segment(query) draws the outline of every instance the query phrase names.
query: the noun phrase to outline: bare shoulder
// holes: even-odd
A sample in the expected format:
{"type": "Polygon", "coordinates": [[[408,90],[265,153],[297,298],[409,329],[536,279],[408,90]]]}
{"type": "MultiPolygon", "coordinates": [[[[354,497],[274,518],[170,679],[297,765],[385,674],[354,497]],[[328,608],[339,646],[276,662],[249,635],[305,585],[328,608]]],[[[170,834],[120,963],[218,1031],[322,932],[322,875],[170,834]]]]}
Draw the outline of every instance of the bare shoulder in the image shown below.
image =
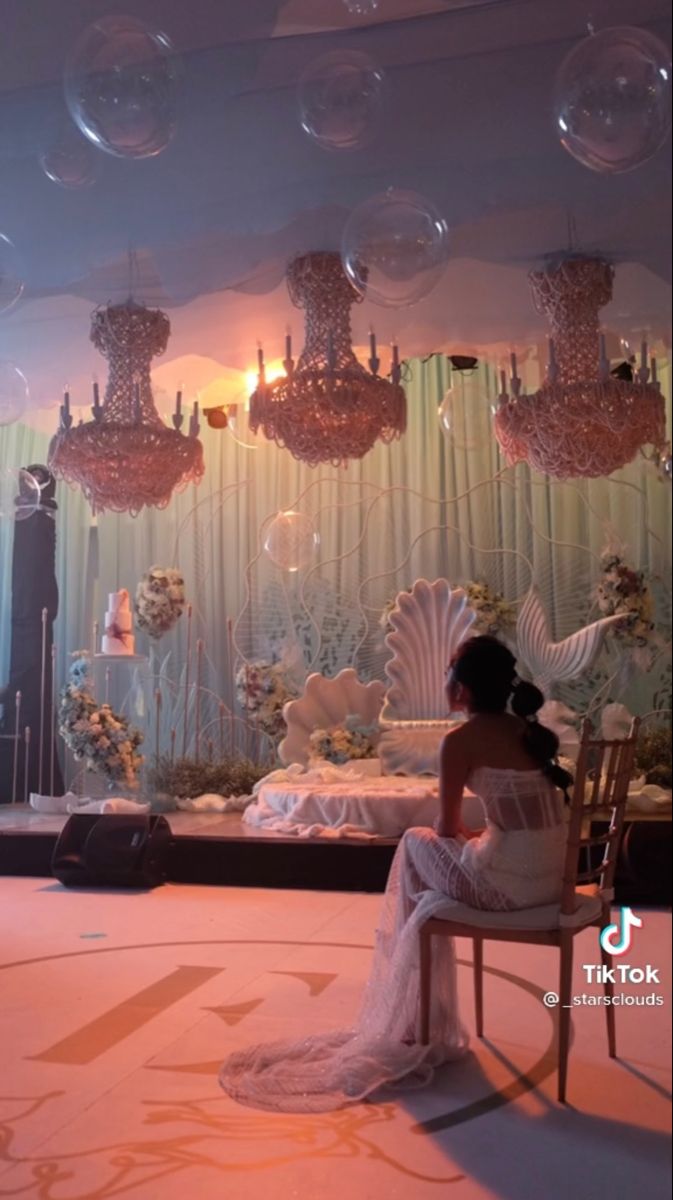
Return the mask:
{"type": "Polygon", "coordinates": [[[452,757],[458,757],[466,755],[471,745],[475,743],[472,735],[471,722],[467,721],[458,725],[447,733],[444,738],[441,747],[441,754],[443,758],[452,757]]]}

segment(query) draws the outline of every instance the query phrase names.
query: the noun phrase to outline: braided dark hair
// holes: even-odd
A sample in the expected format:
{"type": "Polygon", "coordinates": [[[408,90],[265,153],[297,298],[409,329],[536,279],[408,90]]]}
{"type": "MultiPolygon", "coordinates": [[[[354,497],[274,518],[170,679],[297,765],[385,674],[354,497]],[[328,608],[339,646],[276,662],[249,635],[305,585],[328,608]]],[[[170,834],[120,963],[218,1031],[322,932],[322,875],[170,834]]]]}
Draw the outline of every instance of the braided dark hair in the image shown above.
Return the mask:
{"type": "Polygon", "coordinates": [[[504,713],[509,703],[514,714],[525,720],[526,726],[523,738],[525,748],[530,757],[556,786],[567,793],[573,777],[558,764],[559,739],[551,730],[539,722],[537,714],[545,702],[542,692],[533,684],[520,680],[517,675],[515,657],[507,647],[492,636],[473,637],[462,643],[451,665],[454,679],[470,689],[472,710],[477,713],[504,713]]]}

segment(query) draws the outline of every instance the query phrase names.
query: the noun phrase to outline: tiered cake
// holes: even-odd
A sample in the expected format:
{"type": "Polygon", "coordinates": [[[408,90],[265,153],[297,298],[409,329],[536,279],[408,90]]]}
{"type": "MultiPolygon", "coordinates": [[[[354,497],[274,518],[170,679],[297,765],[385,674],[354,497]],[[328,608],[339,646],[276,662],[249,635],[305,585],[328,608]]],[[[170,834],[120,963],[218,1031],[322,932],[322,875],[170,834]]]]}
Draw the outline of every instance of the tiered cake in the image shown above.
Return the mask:
{"type": "Polygon", "coordinates": [[[132,632],[133,626],[133,620],[128,590],[123,589],[118,592],[109,594],[108,601],[108,609],[105,616],[105,630],[102,640],[102,653],[106,655],[135,655],[135,639],[132,632]]]}

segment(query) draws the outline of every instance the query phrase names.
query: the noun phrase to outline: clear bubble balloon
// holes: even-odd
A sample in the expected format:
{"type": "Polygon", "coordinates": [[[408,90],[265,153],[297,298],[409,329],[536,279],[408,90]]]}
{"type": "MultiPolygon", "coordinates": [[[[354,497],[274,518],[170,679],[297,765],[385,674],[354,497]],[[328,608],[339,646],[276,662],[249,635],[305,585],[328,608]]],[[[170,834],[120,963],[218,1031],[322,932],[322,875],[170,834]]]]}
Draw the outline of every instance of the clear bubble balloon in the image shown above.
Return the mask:
{"type": "Polygon", "coordinates": [[[302,75],[297,92],[301,124],[308,136],[322,148],[331,151],[350,151],[359,149],[369,144],[378,127],[384,100],[384,73],[367,54],[357,51],[333,51],[317,58],[302,75]]]}
{"type": "Polygon", "coordinates": [[[448,260],[449,236],[447,224],[432,203],[418,193],[391,189],[385,193],[373,197],[352,211],[345,228],[342,243],[342,258],[345,271],[358,292],[380,306],[394,308],[412,305],[430,293],[442,277],[448,260]]]}
{"type": "Polygon", "coordinates": [[[150,29],[137,19],[125,15],[104,17],[88,27],[77,42],[67,63],[64,80],[66,101],[73,120],[84,135],[99,148],[116,157],[143,158],[158,155],[169,143],[175,130],[177,95],[180,66],[170,41],[164,34],[150,29]]]}
{"type": "Polygon", "coordinates": [[[642,28],[618,27],[592,34],[573,48],[561,65],[556,80],[554,103],[555,124],[562,144],[573,157],[592,170],[610,174],[630,171],[647,162],[664,143],[671,127],[671,68],[670,53],[662,41],[642,28]]]}
{"type": "Polygon", "coordinates": [[[5,235],[0,232],[0,313],[7,312],[18,301],[24,289],[24,284],[19,256],[13,242],[5,235]]]}
{"type": "Polygon", "coordinates": [[[52,125],[47,134],[44,148],[39,157],[39,163],[48,179],[66,189],[73,190],[87,188],[94,184],[99,174],[101,160],[100,155],[88,139],[83,136],[67,116],[52,125]]]}
{"type": "Polygon", "coordinates": [[[21,419],[26,410],[29,398],[28,382],[18,367],[6,360],[0,360],[0,426],[7,426],[21,419]]]}
{"type": "Polygon", "coordinates": [[[40,508],[41,492],[40,484],[26,469],[0,466],[0,520],[10,521],[27,519],[40,508]]]}
{"type": "Polygon", "coordinates": [[[481,449],[491,441],[491,407],[479,394],[478,389],[469,386],[463,378],[454,379],[452,385],[447,391],[438,410],[438,416],[442,432],[447,442],[456,450],[471,452],[481,449]]]}
{"type": "Polygon", "coordinates": [[[320,542],[320,537],[310,517],[300,512],[286,511],[278,513],[268,526],[264,543],[264,550],[275,565],[288,572],[294,573],[311,564],[317,552],[320,542]]]}

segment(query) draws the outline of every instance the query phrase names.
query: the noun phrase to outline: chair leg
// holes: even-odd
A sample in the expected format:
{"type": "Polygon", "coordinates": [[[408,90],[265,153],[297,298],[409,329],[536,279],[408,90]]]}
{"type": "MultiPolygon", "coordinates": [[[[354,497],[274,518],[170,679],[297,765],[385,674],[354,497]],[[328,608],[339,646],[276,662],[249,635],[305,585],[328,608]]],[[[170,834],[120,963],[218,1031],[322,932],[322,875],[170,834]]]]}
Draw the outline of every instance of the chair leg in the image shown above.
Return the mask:
{"type": "MultiPolygon", "coordinates": [[[[608,975],[609,970],[612,964],[612,957],[601,947],[601,962],[606,971],[604,986],[604,991],[606,999],[606,1016],[609,1052],[610,1058],[616,1058],[617,1054],[616,1039],[616,1017],[615,1008],[613,1002],[615,988],[608,975]]],[[[609,924],[609,914],[603,918],[602,928],[609,924]]]]}
{"type": "Polygon", "coordinates": [[[473,942],[473,965],[475,996],[476,1030],[478,1038],[484,1038],[484,1014],[483,991],[483,938],[474,937],[473,942]]]}
{"type": "Polygon", "coordinates": [[[420,932],[420,1045],[428,1045],[430,1040],[431,988],[432,984],[432,936],[425,926],[420,932]]]}
{"type": "Polygon", "coordinates": [[[560,953],[561,961],[559,996],[560,1000],[559,1015],[558,1068],[558,1099],[561,1104],[566,1102],[569,1048],[570,1048],[572,990],[573,972],[573,936],[571,932],[564,930],[561,935],[560,953]]]}

